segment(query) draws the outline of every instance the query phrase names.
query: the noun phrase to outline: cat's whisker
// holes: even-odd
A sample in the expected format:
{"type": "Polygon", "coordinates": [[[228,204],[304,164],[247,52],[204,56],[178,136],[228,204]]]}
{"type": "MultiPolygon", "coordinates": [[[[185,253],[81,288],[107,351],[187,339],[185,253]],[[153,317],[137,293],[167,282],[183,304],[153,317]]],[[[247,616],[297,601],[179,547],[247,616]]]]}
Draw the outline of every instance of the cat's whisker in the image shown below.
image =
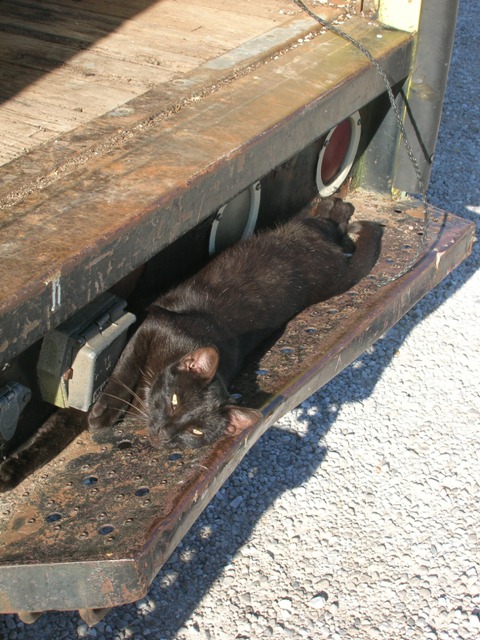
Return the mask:
{"type": "Polygon", "coordinates": [[[141,405],[145,411],[149,411],[147,406],[143,400],[137,393],[121,380],[114,378],[110,379],[118,384],[122,386],[133,395],[133,396],[141,405]]]}
{"type": "MultiPolygon", "coordinates": [[[[136,415],[141,415],[145,417],[147,419],[149,418],[148,414],[142,411],[136,406],[132,403],[118,396],[111,394],[107,392],[103,391],[102,394],[103,395],[120,401],[131,407],[137,412],[136,415]]],[[[125,413],[128,410],[124,410],[125,413]]]]}
{"type": "Polygon", "coordinates": [[[113,378],[114,381],[122,386],[131,393],[134,398],[138,401],[145,411],[148,411],[148,408],[143,399],[132,389],[122,381],[113,378]]]}
{"type": "Polygon", "coordinates": [[[145,427],[148,425],[148,421],[146,417],[141,414],[134,411],[129,411],[128,409],[123,412],[123,413],[134,418],[136,418],[135,423],[135,425],[143,427],[145,427]]]}

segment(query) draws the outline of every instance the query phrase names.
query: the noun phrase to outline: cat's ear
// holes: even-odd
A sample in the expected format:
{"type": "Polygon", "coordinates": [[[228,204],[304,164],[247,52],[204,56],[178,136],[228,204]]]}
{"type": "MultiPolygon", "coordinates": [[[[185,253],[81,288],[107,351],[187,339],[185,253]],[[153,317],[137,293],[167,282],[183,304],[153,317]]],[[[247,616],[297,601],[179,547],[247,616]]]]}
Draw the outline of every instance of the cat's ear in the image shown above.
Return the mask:
{"type": "Polygon", "coordinates": [[[233,406],[228,406],[226,409],[228,413],[228,425],[225,431],[230,435],[235,435],[258,423],[263,417],[261,412],[255,409],[245,407],[233,406]]]}
{"type": "Polygon", "coordinates": [[[219,362],[219,352],[214,346],[208,346],[197,349],[182,357],[178,365],[179,370],[188,372],[198,377],[207,383],[209,383],[213,378],[217,370],[219,362]]]}

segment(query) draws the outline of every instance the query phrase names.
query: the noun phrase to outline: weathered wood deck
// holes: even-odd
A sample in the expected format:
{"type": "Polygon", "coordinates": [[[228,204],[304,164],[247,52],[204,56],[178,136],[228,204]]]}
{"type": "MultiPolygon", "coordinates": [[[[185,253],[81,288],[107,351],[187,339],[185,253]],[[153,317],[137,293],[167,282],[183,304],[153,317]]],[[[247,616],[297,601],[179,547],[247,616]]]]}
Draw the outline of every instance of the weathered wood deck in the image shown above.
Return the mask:
{"type": "MultiPolygon", "coordinates": [[[[173,81],[196,67],[278,27],[289,24],[300,12],[290,0],[265,0],[255,3],[244,0],[139,0],[132,2],[114,2],[87,0],[44,1],[26,0],[3,0],[0,12],[0,127],[3,136],[0,151],[0,165],[16,158],[59,135],[74,129],[142,94],[160,84],[173,81]]],[[[323,15],[329,18],[346,10],[333,6],[347,3],[336,0],[331,7],[320,7],[323,15]]]]}

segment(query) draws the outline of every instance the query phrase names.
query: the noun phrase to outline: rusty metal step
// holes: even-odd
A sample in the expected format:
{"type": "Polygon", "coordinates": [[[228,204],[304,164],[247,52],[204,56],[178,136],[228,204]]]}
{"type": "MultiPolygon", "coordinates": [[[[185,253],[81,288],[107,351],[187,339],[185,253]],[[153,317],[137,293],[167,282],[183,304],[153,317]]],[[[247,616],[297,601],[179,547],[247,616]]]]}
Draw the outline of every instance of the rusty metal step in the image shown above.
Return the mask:
{"type": "Polygon", "coordinates": [[[34,619],[33,611],[82,609],[88,620],[96,621],[97,611],[143,598],[155,576],[199,514],[265,430],[278,419],[347,366],[468,255],[473,239],[473,224],[434,208],[427,242],[428,252],[409,273],[392,283],[382,286],[385,277],[396,273],[411,260],[421,240],[423,208],[417,201],[395,202],[372,194],[359,192],[348,197],[355,203],[359,217],[379,220],[386,225],[381,256],[372,274],[346,294],[308,309],[290,323],[285,332],[265,354],[253,359],[235,385],[245,403],[262,409],[264,420],[245,434],[221,439],[214,445],[195,451],[160,451],[152,448],[143,432],[132,433],[120,425],[106,436],[104,443],[94,443],[88,433],[82,433],[62,454],[3,497],[0,512],[0,612],[21,611],[23,618],[34,619]]]}
{"type": "MultiPolygon", "coordinates": [[[[196,86],[187,101],[184,89],[171,89],[159,112],[141,125],[121,130],[114,143],[88,153],[65,171],[55,168],[30,191],[3,196],[0,217],[2,240],[0,271],[0,367],[18,354],[187,231],[197,226],[228,200],[309,145],[328,130],[385,91],[382,78],[359,51],[334,34],[323,33],[298,49],[294,48],[218,85],[196,86]]],[[[410,71],[413,36],[371,24],[360,18],[346,22],[345,30],[363,43],[383,66],[392,84],[403,81],[410,71]]],[[[276,41],[271,52],[281,49],[281,42],[276,41]]],[[[103,122],[97,133],[102,136],[107,123],[103,122]]]]}

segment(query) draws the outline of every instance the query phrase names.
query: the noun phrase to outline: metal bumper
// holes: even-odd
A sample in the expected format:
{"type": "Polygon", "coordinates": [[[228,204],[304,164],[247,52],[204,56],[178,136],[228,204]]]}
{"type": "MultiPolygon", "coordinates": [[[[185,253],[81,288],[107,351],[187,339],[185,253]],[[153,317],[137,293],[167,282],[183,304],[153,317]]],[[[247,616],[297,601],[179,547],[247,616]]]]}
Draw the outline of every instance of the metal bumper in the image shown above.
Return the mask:
{"type": "MultiPolygon", "coordinates": [[[[349,292],[306,310],[290,323],[285,332],[267,352],[252,359],[236,386],[246,404],[260,408],[265,418],[250,431],[234,438],[226,437],[203,450],[170,452],[153,449],[143,432],[131,433],[120,427],[107,434],[103,443],[95,443],[85,431],[61,455],[3,497],[0,518],[0,611],[7,612],[80,609],[88,621],[96,620],[94,611],[134,601],[144,596],[153,578],[203,509],[264,431],[279,418],[331,379],[398,321],[401,316],[470,253],[474,226],[452,215],[433,209],[427,252],[412,271],[394,282],[383,286],[383,279],[398,272],[411,258],[421,240],[423,207],[413,202],[397,203],[360,191],[352,196],[359,218],[377,219],[386,225],[382,253],[373,272],[349,292]]],[[[35,619],[31,614],[22,613],[23,619],[35,619]]]]}

